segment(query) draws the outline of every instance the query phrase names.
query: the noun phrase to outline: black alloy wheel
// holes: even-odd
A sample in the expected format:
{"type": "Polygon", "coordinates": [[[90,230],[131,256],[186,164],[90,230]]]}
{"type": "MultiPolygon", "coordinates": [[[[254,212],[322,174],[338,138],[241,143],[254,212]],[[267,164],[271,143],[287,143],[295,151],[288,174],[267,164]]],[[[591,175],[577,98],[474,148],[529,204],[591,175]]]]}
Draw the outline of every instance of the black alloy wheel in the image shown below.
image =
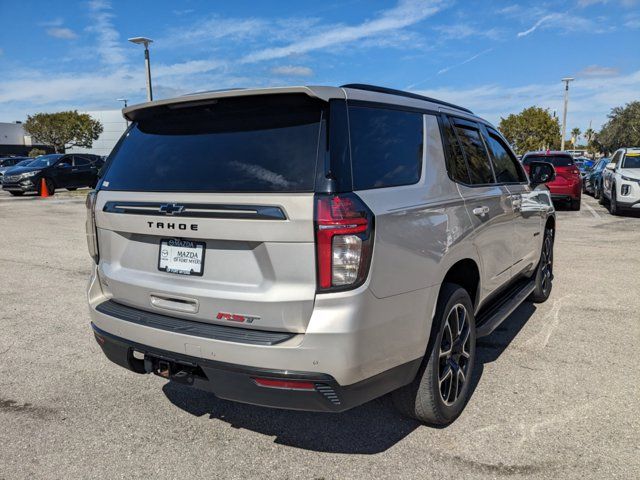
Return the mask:
{"type": "Polygon", "coordinates": [[[439,348],[439,368],[438,372],[439,390],[442,401],[448,406],[453,405],[458,398],[468,378],[468,369],[470,357],[470,325],[468,319],[468,313],[465,306],[459,303],[452,308],[447,317],[439,348]]]}

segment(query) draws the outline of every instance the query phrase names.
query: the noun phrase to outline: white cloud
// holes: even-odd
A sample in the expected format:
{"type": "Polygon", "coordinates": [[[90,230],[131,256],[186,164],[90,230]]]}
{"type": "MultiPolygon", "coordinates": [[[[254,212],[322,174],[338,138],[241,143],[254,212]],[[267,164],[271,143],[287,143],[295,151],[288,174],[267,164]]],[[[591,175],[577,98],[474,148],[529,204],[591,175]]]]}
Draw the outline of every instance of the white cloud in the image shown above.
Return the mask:
{"type": "MultiPolygon", "coordinates": [[[[534,84],[512,87],[496,84],[492,84],[464,89],[442,88],[416,91],[419,93],[470,108],[477,114],[497,124],[501,118],[511,113],[517,113],[529,106],[536,105],[560,113],[562,108],[563,90],[561,81],[548,84],[534,84]]],[[[611,77],[597,77],[578,79],[571,84],[568,123],[572,128],[576,126],[584,130],[593,120],[593,128],[597,130],[606,120],[606,116],[613,107],[623,105],[631,101],[637,100],[640,89],[640,70],[628,74],[611,77]]]]}
{"type": "Polygon", "coordinates": [[[578,0],[578,6],[582,7],[586,7],[597,4],[619,3],[625,7],[631,7],[637,5],[640,1],[640,0],[620,0],[611,2],[611,0],[578,0]]]}
{"type": "MultiPolygon", "coordinates": [[[[605,20],[601,18],[587,17],[577,15],[573,12],[554,12],[545,14],[541,17],[529,28],[516,34],[518,38],[527,36],[539,29],[554,29],[554,31],[563,33],[572,32],[587,32],[595,34],[599,34],[612,31],[613,27],[607,24],[605,20]]],[[[527,21],[527,17],[532,13],[537,16],[541,15],[542,10],[535,9],[531,12],[518,14],[522,21],[527,21]]]]}
{"type": "Polygon", "coordinates": [[[396,7],[383,11],[375,18],[354,26],[338,25],[322,28],[306,37],[282,47],[272,47],[256,51],[245,56],[241,61],[248,63],[270,60],[302,54],[331,47],[340,46],[387,34],[415,24],[434,14],[440,10],[442,2],[431,0],[401,0],[396,7]]]}
{"type": "Polygon", "coordinates": [[[89,3],[90,15],[93,25],[87,28],[87,30],[97,34],[97,50],[103,63],[110,65],[115,65],[124,63],[125,59],[119,32],[115,29],[112,20],[115,16],[111,12],[112,8],[109,0],[91,0],[89,3]]]}
{"type": "Polygon", "coordinates": [[[166,38],[158,40],[158,45],[169,48],[176,47],[202,42],[209,42],[226,38],[236,40],[240,40],[256,36],[264,33],[268,22],[261,19],[247,18],[249,19],[223,18],[215,16],[193,24],[187,28],[181,28],[172,30],[166,38]]]}
{"type": "Polygon", "coordinates": [[[226,62],[213,60],[193,60],[185,62],[166,65],[158,65],[152,68],[152,74],[159,77],[168,76],[190,75],[209,72],[215,70],[226,68],[226,62]]]}
{"type": "Polygon", "coordinates": [[[56,38],[63,39],[67,39],[69,40],[77,38],[77,34],[68,28],[58,27],[47,28],[46,33],[50,36],[56,38]]]}
{"type": "Polygon", "coordinates": [[[435,26],[434,28],[440,35],[440,37],[447,40],[452,39],[456,40],[471,37],[483,37],[491,39],[496,39],[500,38],[502,31],[498,28],[495,27],[487,29],[483,28],[478,28],[467,23],[457,23],[459,24],[441,25],[435,26]]]}
{"type": "Polygon", "coordinates": [[[311,68],[302,66],[285,65],[272,68],[271,71],[272,74],[282,76],[289,76],[308,77],[312,76],[314,72],[311,68]]]}
{"type": "Polygon", "coordinates": [[[533,26],[526,30],[518,33],[516,37],[523,37],[528,35],[532,33],[536,30],[542,25],[546,22],[553,21],[557,21],[562,19],[563,15],[558,13],[546,15],[539,19],[533,26]]]}
{"type": "Polygon", "coordinates": [[[586,67],[576,74],[579,77],[592,77],[613,76],[618,75],[619,71],[617,68],[612,67],[608,67],[597,65],[591,65],[586,67]]]}

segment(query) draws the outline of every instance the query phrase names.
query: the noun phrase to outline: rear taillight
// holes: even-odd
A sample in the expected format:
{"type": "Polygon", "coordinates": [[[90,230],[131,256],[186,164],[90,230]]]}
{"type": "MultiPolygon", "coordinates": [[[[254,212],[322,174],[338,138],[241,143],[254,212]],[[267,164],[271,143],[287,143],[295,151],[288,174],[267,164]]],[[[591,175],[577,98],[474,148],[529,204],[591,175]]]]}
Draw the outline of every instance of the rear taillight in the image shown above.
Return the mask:
{"type": "Polygon", "coordinates": [[[87,196],[85,204],[86,206],[86,233],[88,249],[91,256],[97,265],[99,262],[99,252],[95,216],[95,208],[97,192],[92,190],[87,196]]]}
{"type": "Polygon", "coordinates": [[[353,193],[336,195],[330,194],[320,194],[316,195],[315,213],[316,247],[318,291],[330,291],[351,289],[361,285],[366,280],[372,255],[374,219],[373,214],[360,198],[353,193]]]}

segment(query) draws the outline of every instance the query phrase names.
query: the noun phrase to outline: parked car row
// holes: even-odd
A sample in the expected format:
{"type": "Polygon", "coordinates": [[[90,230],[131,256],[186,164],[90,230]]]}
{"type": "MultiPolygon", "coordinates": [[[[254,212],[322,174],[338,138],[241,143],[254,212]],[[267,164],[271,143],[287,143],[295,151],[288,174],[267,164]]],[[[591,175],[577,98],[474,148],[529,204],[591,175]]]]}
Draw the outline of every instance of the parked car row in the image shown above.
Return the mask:
{"type": "Polygon", "coordinates": [[[528,174],[530,174],[530,163],[534,161],[542,161],[552,163],[556,171],[556,176],[554,180],[546,184],[550,191],[553,202],[564,202],[568,204],[572,210],[580,210],[581,202],[582,184],[582,180],[579,167],[572,155],[564,151],[547,151],[528,152],[523,156],[521,161],[528,174]]]}
{"type": "Polygon", "coordinates": [[[617,150],[606,165],[602,171],[602,194],[599,199],[601,204],[608,205],[611,215],[617,215],[632,211],[640,211],[640,147],[628,147],[617,150]]]}
{"type": "Polygon", "coordinates": [[[50,154],[40,156],[36,158],[22,158],[17,162],[12,158],[0,178],[3,189],[15,196],[20,196],[28,192],[41,193],[43,180],[49,194],[54,194],[56,189],[64,188],[68,190],[75,190],[82,187],[93,187],[97,184],[98,173],[104,162],[103,157],[91,154],[50,154]]]}

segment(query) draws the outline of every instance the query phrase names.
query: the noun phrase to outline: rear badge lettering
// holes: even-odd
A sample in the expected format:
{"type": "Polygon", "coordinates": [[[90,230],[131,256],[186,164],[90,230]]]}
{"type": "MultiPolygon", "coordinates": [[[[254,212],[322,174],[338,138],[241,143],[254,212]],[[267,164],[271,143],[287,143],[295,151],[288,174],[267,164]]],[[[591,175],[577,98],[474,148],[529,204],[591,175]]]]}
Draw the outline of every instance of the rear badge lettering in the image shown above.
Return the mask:
{"type": "Polygon", "coordinates": [[[224,312],[219,312],[216,317],[219,320],[223,320],[236,322],[241,323],[248,323],[250,324],[256,321],[260,320],[261,317],[241,314],[237,314],[224,312]]]}
{"type": "Polygon", "coordinates": [[[186,230],[188,229],[192,231],[198,231],[198,224],[174,223],[157,222],[147,221],[149,228],[167,229],[171,229],[186,230]]]}

